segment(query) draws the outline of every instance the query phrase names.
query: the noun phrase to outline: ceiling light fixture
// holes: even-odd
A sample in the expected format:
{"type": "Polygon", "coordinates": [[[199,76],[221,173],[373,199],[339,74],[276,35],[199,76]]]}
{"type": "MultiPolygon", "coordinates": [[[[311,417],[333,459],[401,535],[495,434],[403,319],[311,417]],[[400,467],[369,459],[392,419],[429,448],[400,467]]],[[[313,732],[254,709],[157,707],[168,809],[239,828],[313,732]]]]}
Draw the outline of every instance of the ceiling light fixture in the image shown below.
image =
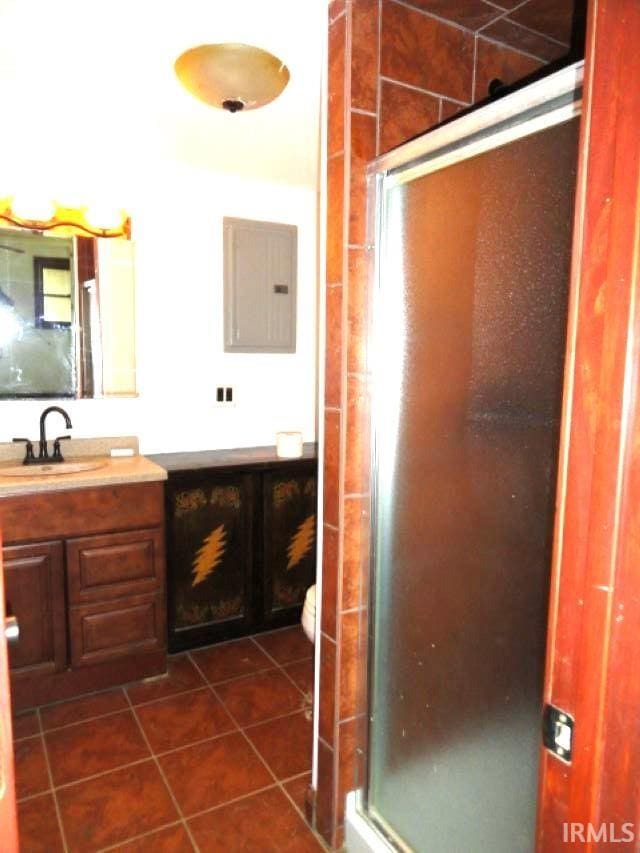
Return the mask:
{"type": "Polygon", "coordinates": [[[174,67],[179,80],[191,94],[208,105],[227,110],[232,113],[259,108],[271,102],[281,94],[289,82],[290,76],[288,68],[276,56],[258,47],[236,43],[203,44],[190,49],[179,56],[174,67]]]}

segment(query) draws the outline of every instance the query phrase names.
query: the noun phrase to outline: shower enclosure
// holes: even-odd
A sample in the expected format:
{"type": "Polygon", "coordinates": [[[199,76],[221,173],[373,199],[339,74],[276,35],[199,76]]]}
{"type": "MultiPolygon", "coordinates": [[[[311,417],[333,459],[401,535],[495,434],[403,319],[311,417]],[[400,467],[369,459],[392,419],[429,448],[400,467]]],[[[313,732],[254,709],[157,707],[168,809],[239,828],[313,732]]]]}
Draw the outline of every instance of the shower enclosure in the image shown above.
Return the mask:
{"type": "Polygon", "coordinates": [[[362,836],[399,848],[437,853],[521,853],[534,850],[546,632],[578,139],[581,66],[572,66],[434,131],[378,160],[369,172],[374,266],[371,340],[373,479],[371,584],[368,613],[369,654],[365,784],[349,807],[348,850],[367,849],[362,836]]]}

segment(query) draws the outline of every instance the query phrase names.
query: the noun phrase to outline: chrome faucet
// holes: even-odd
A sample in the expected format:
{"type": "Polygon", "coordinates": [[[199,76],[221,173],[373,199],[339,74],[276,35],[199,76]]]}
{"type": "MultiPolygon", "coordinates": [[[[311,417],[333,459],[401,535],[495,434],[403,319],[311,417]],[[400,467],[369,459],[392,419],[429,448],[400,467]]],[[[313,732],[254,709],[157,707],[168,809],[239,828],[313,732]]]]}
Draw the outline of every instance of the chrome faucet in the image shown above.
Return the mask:
{"type": "Polygon", "coordinates": [[[40,417],[40,436],[38,461],[48,460],[52,462],[63,462],[64,460],[60,450],[60,441],[65,440],[70,438],[70,436],[61,436],[55,439],[53,456],[49,458],[45,426],[45,422],[48,415],[53,412],[57,412],[65,418],[65,425],[67,429],[72,429],[72,423],[67,411],[57,406],[50,406],[43,411],[40,417]]]}

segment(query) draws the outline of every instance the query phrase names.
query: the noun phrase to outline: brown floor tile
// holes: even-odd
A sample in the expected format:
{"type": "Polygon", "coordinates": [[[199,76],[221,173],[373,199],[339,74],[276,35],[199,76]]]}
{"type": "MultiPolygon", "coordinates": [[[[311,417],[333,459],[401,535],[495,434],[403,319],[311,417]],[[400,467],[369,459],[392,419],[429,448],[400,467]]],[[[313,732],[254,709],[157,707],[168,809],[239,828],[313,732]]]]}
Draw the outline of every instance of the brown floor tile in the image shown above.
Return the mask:
{"type": "Polygon", "coordinates": [[[246,734],[260,753],[278,779],[285,779],[311,769],[313,725],[310,714],[300,713],[280,718],[246,729],[246,734]]]}
{"type": "Polygon", "coordinates": [[[82,697],[54,705],[43,707],[41,713],[43,729],[47,730],[93,718],[129,707],[122,689],[118,689],[82,697]]]}
{"type": "Polygon", "coordinates": [[[16,785],[16,795],[18,799],[48,790],[50,786],[43,746],[42,738],[38,736],[16,742],[14,748],[16,785]]]}
{"type": "Polygon", "coordinates": [[[180,824],[158,831],[131,842],[118,846],[118,853],[191,853],[194,849],[183,825],[180,824]]]}
{"type": "Polygon", "coordinates": [[[245,739],[240,733],[234,733],[162,756],[159,760],[176,800],[186,816],[245,795],[271,784],[273,779],[245,739]]]}
{"type": "Polygon", "coordinates": [[[306,660],[284,666],[283,668],[289,676],[303,692],[308,700],[312,696],[314,683],[314,660],[311,658],[306,660]]]}
{"type": "Polygon", "coordinates": [[[153,750],[159,752],[172,749],[230,731],[235,727],[220,701],[215,698],[209,688],[172,697],[149,704],[137,707],[136,712],[153,750]]]}
{"type": "Polygon", "coordinates": [[[223,851],[227,853],[235,853],[241,851],[259,851],[263,853],[318,853],[322,848],[303,820],[282,792],[277,788],[262,792],[202,815],[189,821],[189,826],[202,853],[210,851],[223,851]]]}
{"type": "Polygon", "coordinates": [[[169,656],[168,663],[168,671],[167,675],[126,687],[129,698],[134,705],[162,698],[176,693],[194,689],[203,685],[203,680],[200,674],[186,655],[169,656]]]}
{"type": "Polygon", "coordinates": [[[251,674],[261,670],[272,668],[273,664],[251,639],[243,639],[191,652],[191,656],[210,683],[214,683],[244,675],[251,674]]]}
{"type": "Polygon", "coordinates": [[[303,814],[305,814],[307,793],[311,785],[311,773],[307,773],[285,784],[284,787],[289,795],[303,814]]]}
{"type": "Polygon", "coordinates": [[[57,853],[64,850],[53,797],[50,793],[19,803],[18,810],[18,815],[20,850],[24,853],[57,853]]]}
{"type": "Polygon", "coordinates": [[[39,724],[36,711],[32,710],[17,715],[12,719],[13,739],[16,740],[26,737],[32,736],[39,733],[39,724]]]}
{"type": "Polygon", "coordinates": [[[50,732],[45,735],[53,779],[57,786],[112,769],[145,758],[149,752],[132,713],[128,711],[50,732]]]}
{"type": "Polygon", "coordinates": [[[265,673],[245,677],[218,685],[216,691],[225,704],[227,709],[241,727],[264,721],[270,718],[290,713],[301,708],[304,703],[304,697],[282,672],[276,670],[272,670],[265,673]]]}
{"type": "Polygon", "coordinates": [[[277,631],[260,634],[255,637],[256,642],[279,664],[285,664],[307,658],[313,657],[313,645],[306,637],[300,626],[294,626],[277,631]]]}
{"type": "Polygon", "coordinates": [[[178,816],[162,778],[154,762],[148,761],[134,766],[120,769],[91,780],[60,789],[57,793],[63,823],[69,849],[73,851],[91,851],[120,842],[177,820],[178,816]]]}

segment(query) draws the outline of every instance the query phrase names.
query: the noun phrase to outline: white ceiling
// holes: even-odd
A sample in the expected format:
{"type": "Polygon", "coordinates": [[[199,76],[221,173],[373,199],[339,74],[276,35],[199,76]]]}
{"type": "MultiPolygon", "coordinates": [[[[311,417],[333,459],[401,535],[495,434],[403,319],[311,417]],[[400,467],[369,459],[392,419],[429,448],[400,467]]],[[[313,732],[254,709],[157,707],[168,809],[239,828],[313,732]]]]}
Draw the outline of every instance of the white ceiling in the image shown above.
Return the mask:
{"type": "Polygon", "coordinates": [[[163,165],[171,162],[249,178],[309,186],[317,184],[321,62],[327,0],[178,0],[54,0],[0,0],[0,196],[16,191],[14,185],[28,179],[51,188],[114,183],[122,184],[145,172],[161,182],[163,165]],[[196,44],[233,41],[255,44],[277,54],[291,70],[291,81],[280,98],[260,110],[232,115],[202,104],[187,94],[176,80],[172,65],[180,52],[196,44]]]}

